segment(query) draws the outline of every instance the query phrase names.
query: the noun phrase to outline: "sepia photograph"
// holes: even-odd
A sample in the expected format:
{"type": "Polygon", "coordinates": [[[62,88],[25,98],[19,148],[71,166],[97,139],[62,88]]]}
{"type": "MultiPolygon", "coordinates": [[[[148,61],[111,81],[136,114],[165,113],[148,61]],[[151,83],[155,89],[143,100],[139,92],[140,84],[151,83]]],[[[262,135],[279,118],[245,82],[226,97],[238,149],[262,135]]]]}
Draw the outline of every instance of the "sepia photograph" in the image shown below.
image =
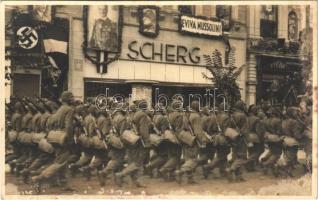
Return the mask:
{"type": "Polygon", "coordinates": [[[246,198],[289,198],[317,199],[317,98],[317,39],[317,1],[294,2],[279,1],[241,2],[204,1],[182,2],[175,1],[127,2],[33,2],[3,1],[1,5],[2,35],[0,43],[5,51],[0,53],[3,72],[1,103],[1,159],[1,198],[8,199],[70,199],[125,199],[246,198]]]}

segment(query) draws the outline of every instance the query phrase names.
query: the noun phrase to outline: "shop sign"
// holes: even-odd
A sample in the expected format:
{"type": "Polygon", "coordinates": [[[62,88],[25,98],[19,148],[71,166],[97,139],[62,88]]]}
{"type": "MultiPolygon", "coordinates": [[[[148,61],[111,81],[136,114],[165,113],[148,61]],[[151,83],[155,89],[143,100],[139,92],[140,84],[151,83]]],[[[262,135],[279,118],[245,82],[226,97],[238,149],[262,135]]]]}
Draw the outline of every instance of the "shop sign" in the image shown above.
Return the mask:
{"type": "Polygon", "coordinates": [[[192,34],[196,34],[208,36],[222,36],[222,23],[219,21],[214,21],[199,17],[195,17],[183,15],[181,16],[180,17],[179,26],[179,30],[181,33],[192,34]]]}

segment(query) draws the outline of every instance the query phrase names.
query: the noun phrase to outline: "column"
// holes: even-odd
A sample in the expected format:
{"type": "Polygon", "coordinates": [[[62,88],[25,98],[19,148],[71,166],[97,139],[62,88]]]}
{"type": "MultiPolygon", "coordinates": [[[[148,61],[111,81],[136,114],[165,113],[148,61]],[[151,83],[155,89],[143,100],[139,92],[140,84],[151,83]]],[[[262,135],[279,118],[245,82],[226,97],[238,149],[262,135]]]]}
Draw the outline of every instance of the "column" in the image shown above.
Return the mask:
{"type": "Polygon", "coordinates": [[[132,84],[132,101],[137,100],[146,100],[148,104],[148,106],[151,106],[152,104],[152,86],[151,84],[137,83],[136,84],[132,84]]]}
{"type": "Polygon", "coordinates": [[[257,63],[256,59],[255,54],[250,53],[248,57],[247,63],[248,67],[247,72],[247,94],[246,98],[247,102],[246,101],[247,105],[251,105],[256,103],[256,90],[257,80],[256,71],[257,63]]]}

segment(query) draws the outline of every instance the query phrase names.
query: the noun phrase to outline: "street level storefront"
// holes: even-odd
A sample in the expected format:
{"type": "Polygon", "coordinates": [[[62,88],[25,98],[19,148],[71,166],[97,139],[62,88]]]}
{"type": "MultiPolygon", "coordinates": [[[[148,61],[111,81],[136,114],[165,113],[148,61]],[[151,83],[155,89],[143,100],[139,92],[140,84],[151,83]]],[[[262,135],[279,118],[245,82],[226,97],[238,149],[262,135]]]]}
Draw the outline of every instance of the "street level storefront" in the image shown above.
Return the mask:
{"type": "MultiPolygon", "coordinates": [[[[192,94],[197,94],[204,96],[207,89],[212,89],[213,83],[203,77],[203,73],[210,75],[207,70],[204,55],[211,55],[214,50],[218,50],[222,55],[222,61],[224,65],[226,52],[229,47],[229,43],[222,31],[220,22],[207,19],[193,17],[183,18],[188,21],[172,20],[176,17],[167,15],[160,22],[160,30],[157,30],[157,35],[149,37],[149,35],[142,34],[140,30],[140,23],[133,17],[131,17],[131,9],[125,7],[123,10],[123,20],[121,48],[120,57],[107,65],[107,70],[104,70],[105,73],[100,73],[99,66],[94,65],[89,59],[84,59],[83,51],[81,46],[83,37],[77,37],[85,32],[85,28],[81,19],[74,18],[72,24],[73,24],[71,36],[77,41],[72,43],[71,65],[70,78],[69,84],[76,97],[84,99],[96,96],[100,94],[105,94],[106,88],[110,89],[108,95],[112,96],[119,94],[127,98],[131,95],[131,100],[141,99],[145,99],[150,103],[154,104],[156,100],[156,90],[172,99],[174,95],[181,94],[186,104],[189,100],[188,96],[192,94]],[[208,35],[208,32],[213,32],[213,35],[208,35]],[[185,26],[184,31],[181,26],[185,26]]],[[[235,56],[238,67],[245,63],[245,44],[244,40],[234,41],[230,40],[231,48],[238,49],[235,56]]],[[[245,98],[244,70],[239,81],[242,97],[245,98]]]]}

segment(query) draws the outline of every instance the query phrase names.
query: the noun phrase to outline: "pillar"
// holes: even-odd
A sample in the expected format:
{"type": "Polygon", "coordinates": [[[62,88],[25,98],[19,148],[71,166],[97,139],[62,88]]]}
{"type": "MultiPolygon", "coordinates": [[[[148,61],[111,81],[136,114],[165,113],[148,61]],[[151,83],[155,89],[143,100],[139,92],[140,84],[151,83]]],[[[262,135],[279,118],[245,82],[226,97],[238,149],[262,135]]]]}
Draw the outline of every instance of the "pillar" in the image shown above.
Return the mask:
{"type": "Polygon", "coordinates": [[[249,105],[256,104],[256,94],[257,76],[256,77],[257,70],[256,72],[257,63],[256,59],[255,54],[250,53],[248,57],[247,63],[248,67],[247,72],[247,94],[246,98],[247,102],[245,102],[249,105]]]}

